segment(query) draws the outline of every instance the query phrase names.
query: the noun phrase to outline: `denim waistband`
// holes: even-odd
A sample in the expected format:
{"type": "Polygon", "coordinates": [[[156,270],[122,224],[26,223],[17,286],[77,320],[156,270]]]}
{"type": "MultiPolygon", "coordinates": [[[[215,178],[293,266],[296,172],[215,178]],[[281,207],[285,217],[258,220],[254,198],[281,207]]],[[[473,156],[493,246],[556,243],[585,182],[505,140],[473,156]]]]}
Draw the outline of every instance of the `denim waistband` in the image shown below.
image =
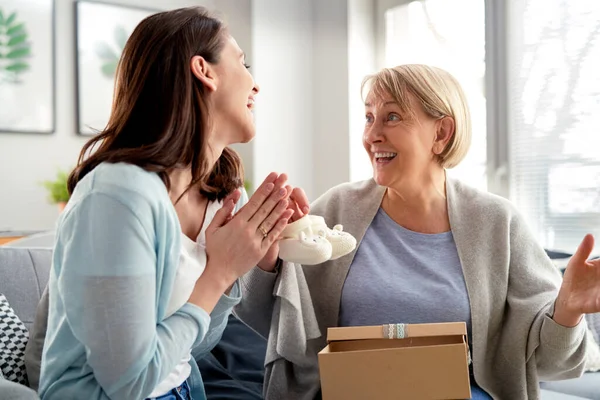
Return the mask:
{"type": "Polygon", "coordinates": [[[185,381],[178,387],[173,389],[169,392],[165,394],[158,397],[149,398],[145,400],[192,400],[188,383],[185,381]]]}

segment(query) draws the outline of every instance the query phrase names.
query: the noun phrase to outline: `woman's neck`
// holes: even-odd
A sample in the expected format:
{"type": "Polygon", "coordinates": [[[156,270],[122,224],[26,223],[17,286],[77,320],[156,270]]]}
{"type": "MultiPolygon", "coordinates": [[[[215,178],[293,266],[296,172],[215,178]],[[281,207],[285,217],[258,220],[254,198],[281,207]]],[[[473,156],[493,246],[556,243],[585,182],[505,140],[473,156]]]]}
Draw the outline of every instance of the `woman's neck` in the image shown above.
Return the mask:
{"type": "Polygon", "coordinates": [[[188,189],[192,181],[192,174],[190,168],[177,168],[172,170],[168,172],[170,186],[169,191],[169,195],[173,204],[175,205],[181,197],[188,189]]]}
{"type": "Polygon", "coordinates": [[[423,175],[408,177],[387,188],[382,203],[382,208],[392,219],[405,228],[422,233],[441,233],[450,230],[448,215],[445,185],[446,181],[445,171],[440,168],[435,170],[423,175]]]}
{"type": "MultiPolygon", "coordinates": [[[[176,204],[180,198],[185,193],[190,193],[187,190],[192,182],[192,171],[190,166],[171,169],[168,173],[170,184],[169,195],[173,204],[176,204]]],[[[214,143],[209,143],[205,153],[206,161],[206,165],[209,170],[212,170],[222,153],[224,148],[222,145],[214,143]]]]}
{"type": "Polygon", "coordinates": [[[204,222],[208,201],[199,191],[192,188],[188,189],[191,182],[192,173],[190,169],[175,169],[169,173],[170,185],[169,195],[179,219],[182,232],[192,240],[195,241],[199,234],[204,222]]]}

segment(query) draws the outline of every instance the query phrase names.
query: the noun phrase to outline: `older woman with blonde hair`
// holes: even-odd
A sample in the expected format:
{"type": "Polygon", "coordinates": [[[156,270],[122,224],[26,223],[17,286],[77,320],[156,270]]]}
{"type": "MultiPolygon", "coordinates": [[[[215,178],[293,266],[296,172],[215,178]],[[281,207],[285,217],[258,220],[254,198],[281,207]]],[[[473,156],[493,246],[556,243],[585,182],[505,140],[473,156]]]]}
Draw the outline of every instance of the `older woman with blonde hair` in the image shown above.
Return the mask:
{"type": "Polygon", "coordinates": [[[327,327],[345,326],[462,321],[467,324],[472,354],[471,378],[473,398],[530,399],[539,397],[539,379],[554,380],[575,377],[583,373],[586,354],[586,326],[582,315],[600,311],[600,267],[598,262],[587,260],[593,248],[593,237],[586,236],[566,270],[564,281],[526,226],[524,219],[509,201],[489,193],[478,191],[448,176],[445,170],[459,164],[467,153],[471,140],[470,114],[464,94],[458,82],[447,71],[424,65],[403,65],[382,71],[366,79],[364,146],[372,162],[374,179],[363,182],[344,184],[329,190],[312,205],[312,213],[323,216],[328,224],[340,224],[358,240],[359,246],[350,255],[315,266],[301,266],[285,263],[274,269],[252,269],[243,279],[244,300],[237,308],[237,314],[269,340],[266,363],[265,398],[270,399],[312,399],[320,397],[317,354],[326,344],[327,327]],[[283,300],[293,286],[300,301],[296,307],[287,307],[283,300]],[[286,286],[286,280],[277,278],[294,270],[296,285],[286,286]]]}

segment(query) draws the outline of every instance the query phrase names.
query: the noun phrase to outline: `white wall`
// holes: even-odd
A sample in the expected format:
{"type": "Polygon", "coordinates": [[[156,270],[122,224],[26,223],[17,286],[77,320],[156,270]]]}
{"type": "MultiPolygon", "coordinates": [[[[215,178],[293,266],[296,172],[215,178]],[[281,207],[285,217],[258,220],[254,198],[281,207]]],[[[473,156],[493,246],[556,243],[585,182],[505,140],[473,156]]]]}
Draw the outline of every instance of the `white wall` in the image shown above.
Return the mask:
{"type": "Polygon", "coordinates": [[[271,171],[288,174],[291,184],[305,188],[308,195],[312,197],[313,164],[314,160],[312,152],[313,118],[312,100],[313,92],[313,75],[312,66],[313,60],[312,1],[282,0],[252,0],[253,75],[261,90],[257,98],[256,111],[257,136],[254,140],[254,168],[253,183],[256,188],[271,171]]]}
{"type": "Polygon", "coordinates": [[[313,138],[314,174],[313,193],[317,196],[339,183],[350,180],[349,127],[348,81],[348,0],[336,0],[320,1],[316,0],[313,12],[314,51],[313,78],[314,89],[313,104],[314,117],[313,138]]]}
{"type": "MultiPolygon", "coordinates": [[[[288,173],[291,183],[303,187],[311,201],[336,184],[350,180],[350,141],[349,126],[350,112],[349,95],[361,104],[358,92],[349,93],[349,69],[350,57],[349,16],[350,2],[346,0],[308,0],[304,1],[284,0],[253,0],[253,29],[254,71],[256,80],[261,86],[258,104],[257,119],[258,135],[254,142],[254,179],[257,184],[272,170],[288,173]]],[[[373,0],[362,0],[364,9],[373,0]]],[[[364,69],[359,68],[354,74],[361,73],[364,69]]]]}

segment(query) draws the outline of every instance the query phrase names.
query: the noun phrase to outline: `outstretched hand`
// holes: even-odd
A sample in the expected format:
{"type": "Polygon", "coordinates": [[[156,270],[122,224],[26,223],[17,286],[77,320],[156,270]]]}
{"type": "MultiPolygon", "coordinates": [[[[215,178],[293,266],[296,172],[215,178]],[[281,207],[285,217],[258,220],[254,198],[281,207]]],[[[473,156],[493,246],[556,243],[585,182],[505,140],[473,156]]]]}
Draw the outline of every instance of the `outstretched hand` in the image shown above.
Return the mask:
{"type": "Polygon", "coordinates": [[[555,312],[553,318],[558,324],[569,327],[577,326],[584,314],[588,314],[600,312],[600,259],[588,260],[594,247],[594,239],[592,235],[586,235],[575,253],[570,260],[563,277],[563,282],[556,301],[555,308],[555,312]]]}

